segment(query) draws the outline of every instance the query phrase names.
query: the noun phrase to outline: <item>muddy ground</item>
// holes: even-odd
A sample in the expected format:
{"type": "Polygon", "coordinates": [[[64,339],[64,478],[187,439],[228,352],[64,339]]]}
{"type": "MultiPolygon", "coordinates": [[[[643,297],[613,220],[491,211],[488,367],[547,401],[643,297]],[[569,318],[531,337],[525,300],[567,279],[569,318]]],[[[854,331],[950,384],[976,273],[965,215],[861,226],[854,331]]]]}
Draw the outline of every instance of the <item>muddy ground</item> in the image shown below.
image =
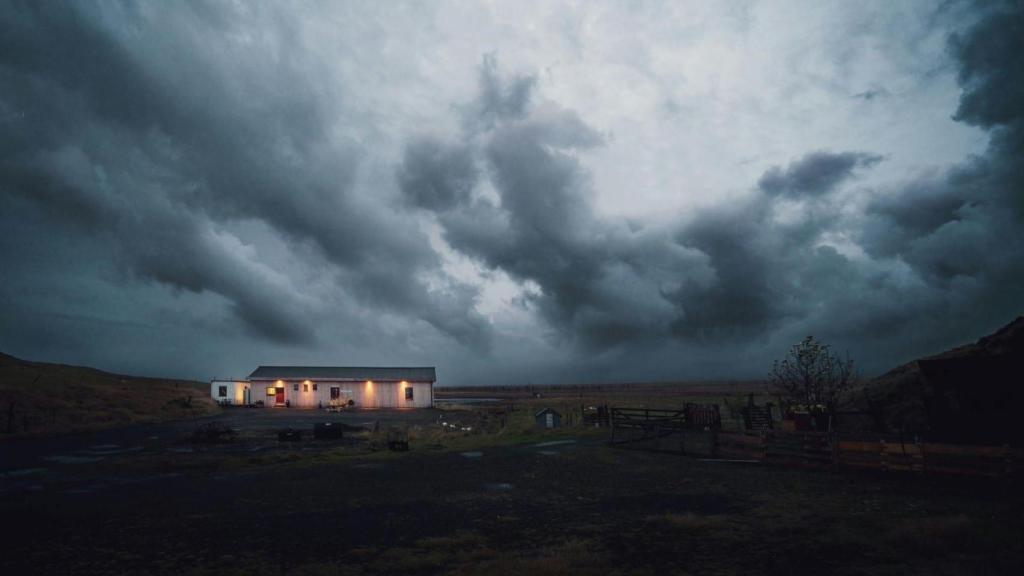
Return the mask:
{"type": "MultiPolygon", "coordinates": [[[[0,445],[0,515],[5,534],[0,573],[13,574],[901,574],[1020,574],[1024,564],[1024,500],[1014,483],[1008,481],[813,471],[719,462],[608,447],[601,431],[536,432],[511,436],[426,436],[407,453],[370,450],[371,437],[281,445],[271,435],[281,425],[309,426],[323,415],[281,411],[229,412],[222,418],[242,431],[239,441],[225,446],[195,446],[181,440],[195,424],[159,425],[78,438],[0,445]]],[[[392,422],[436,428],[437,412],[351,413],[336,417],[349,423],[392,422]]]]}

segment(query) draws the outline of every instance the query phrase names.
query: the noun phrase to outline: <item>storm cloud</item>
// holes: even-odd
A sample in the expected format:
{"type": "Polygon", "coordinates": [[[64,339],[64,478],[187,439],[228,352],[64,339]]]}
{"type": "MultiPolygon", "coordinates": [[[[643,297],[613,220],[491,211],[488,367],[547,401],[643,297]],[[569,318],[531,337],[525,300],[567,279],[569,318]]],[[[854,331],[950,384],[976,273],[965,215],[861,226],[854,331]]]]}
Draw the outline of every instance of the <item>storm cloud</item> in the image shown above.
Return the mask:
{"type": "Polygon", "coordinates": [[[853,353],[871,370],[974,338],[1021,313],[1019,294],[1024,293],[1024,78],[1022,17],[1019,4],[948,3],[905,10],[830,8],[806,14],[809,29],[791,34],[773,23],[790,7],[753,4],[741,14],[698,5],[614,13],[645,34],[618,36],[624,26],[583,8],[524,5],[536,25],[519,28],[481,7],[470,18],[444,2],[389,7],[137,3],[90,6],[16,2],[0,10],[0,128],[0,254],[9,280],[0,291],[0,348],[34,358],[97,363],[108,368],[209,377],[263,363],[437,363],[449,383],[756,376],[794,341],[810,332],[853,353]],[[852,40],[812,32],[846,26],[852,40]],[[888,49],[883,63],[865,47],[877,44],[888,49]],[[703,18],[702,33],[682,25],[703,18]]]}
{"type": "Polygon", "coordinates": [[[768,195],[784,195],[794,197],[805,195],[821,195],[832,191],[840,184],[853,176],[854,169],[870,167],[882,160],[881,156],[854,152],[833,153],[825,152],[815,152],[789,164],[785,169],[774,167],[765,172],[758,182],[758,187],[768,195]]]}
{"type": "MultiPolygon", "coordinates": [[[[258,220],[267,224],[287,242],[312,244],[330,267],[338,287],[368,306],[421,317],[437,329],[469,345],[486,346],[488,327],[472,310],[473,290],[454,282],[430,289],[419,275],[436,273],[437,259],[422,236],[385,207],[350,193],[360,153],[350,136],[330,134],[329,97],[345,98],[309,79],[317,69],[274,55],[272,45],[221,40],[253,26],[277,26],[275,14],[258,9],[239,22],[218,6],[164,13],[151,5],[131,7],[118,15],[127,27],[147,28],[164,15],[188,36],[156,31],[143,42],[105,28],[104,14],[91,14],[61,6],[29,4],[5,13],[4,107],[19,114],[5,129],[3,175],[5,191],[37,201],[62,220],[57,224],[77,226],[116,238],[116,256],[132,275],[196,292],[208,290],[228,299],[238,318],[258,334],[286,343],[308,344],[314,336],[316,307],[305,301],[298,283],[256,260],[240,241],[217,228],[220,222],[258,220]],[[239,58],[253,51],[258,55],[254,62],[239,58]]],[[[277,31],[287,39],[293,32],[285,28],[277,31]]]]}

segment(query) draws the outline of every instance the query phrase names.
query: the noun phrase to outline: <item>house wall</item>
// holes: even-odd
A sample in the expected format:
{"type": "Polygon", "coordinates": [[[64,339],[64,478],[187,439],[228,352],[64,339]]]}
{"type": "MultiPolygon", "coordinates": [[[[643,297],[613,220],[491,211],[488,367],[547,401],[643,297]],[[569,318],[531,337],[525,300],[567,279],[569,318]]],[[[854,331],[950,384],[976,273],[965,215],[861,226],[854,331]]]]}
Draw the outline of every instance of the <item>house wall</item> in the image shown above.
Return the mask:
{"type": "MultiPolygon", "coordinates": [[[[424,408],[433,406],[432,382],[379,382],[324,380],[282,380],[284,387],[285,399],[292,407],[309,408],[327,407],[333,404],[343,404],[352,398],[356,408],[424,408]],[[332,402],[330,395],[332,387],[339,387],[340,398],[332,402]],[[406,400],[405,388],[413,389],[413,400],[406,400]]],[[[252,380],[252,401],[263,400],[267,406],[273,406],[275,402],[275,395],[267,395],[267,388],[276,388],[278,380],[252,380]]]]}
{"type": "Polygon", "coordinates": [[[242,405],[246,404],[245,395],[245,391],[249,386],[248,382],[241,381],[215,380],[211,383],[210,393],[215,402],[221,402],[227,400],[236,405],[242,405]],[[227,396],[222,398],[219,394],[219,386],[227,386],[227,396]]]}

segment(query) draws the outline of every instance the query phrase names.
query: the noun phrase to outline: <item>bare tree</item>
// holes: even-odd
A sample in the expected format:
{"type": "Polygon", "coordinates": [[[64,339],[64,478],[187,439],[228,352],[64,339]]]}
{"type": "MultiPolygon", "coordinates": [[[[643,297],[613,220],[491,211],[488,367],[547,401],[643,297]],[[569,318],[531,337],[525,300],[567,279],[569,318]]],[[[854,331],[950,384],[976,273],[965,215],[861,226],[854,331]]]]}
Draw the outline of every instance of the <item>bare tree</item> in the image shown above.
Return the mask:
{"type": "Polygon", "coordinates": [[[808,336],[801,342],[793,346],[785,359],[774,362],[768,380],[771,387],[788,401],[804,405],[808,410],[819,409],[832,414],[857,379],[853,360],[847,355],[845,359],[832,354],[830,347],[815,340],[812,336],[808,336]]]}

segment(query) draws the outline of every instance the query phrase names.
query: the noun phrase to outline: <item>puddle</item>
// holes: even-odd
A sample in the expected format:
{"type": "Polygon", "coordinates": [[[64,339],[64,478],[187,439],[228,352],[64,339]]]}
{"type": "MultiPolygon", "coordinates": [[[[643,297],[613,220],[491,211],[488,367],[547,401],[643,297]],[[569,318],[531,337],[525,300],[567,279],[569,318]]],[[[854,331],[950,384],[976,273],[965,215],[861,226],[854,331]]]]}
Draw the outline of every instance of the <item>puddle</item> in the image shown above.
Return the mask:
{"type": "Polygon", "coordinates": [[[482,457],[482,452],[478,451],[469,451],[467,452],[463,452],[459,454],[462,456],[468,458],[473,458],[473,459],[482,457]]]}
{"type": "Polygon", "coordinates": [[[69,494],[90,494],[94,493],[99,490],[108,487],[104,484],[95,484],[93,485],[82,486],[64,491],[69,494]]]}
{"type": "Polygon", "coordinates": [[[0,478],[15,478],[33,475],[45,472],[47,470],[44,468],[30,468],[26,469],[13,470],[6,472],[0,473],[0,478]]]}
{"type": "Polygon", "coordinates": [[[97,456],[85,456],[63,455],[57,455],[53,456],[44,457],[44,460],[62,464],[74,464],[93,463],[101,460],[104,458],[97,456]]]}
{"type": "Polygon", "coordinates": [[[550,441],[534,444],[533,447],[538,448],[555,446],[571,444],[575,444],[577,440],[571,439],[567,440],[550,441]]]}
{"type": "Polygon", "coordinates": [[[489,490],[498,491],[504,491],[511,490],[515,487],[510,483],[489,483],[484,485],[485,489],[489,490]]]}
{"type": "Polygon", "coordinates": [[[549,456],[553,456],[558,455],[561,453],[557,451],[547,450],[541,450],[537,452],[542,455],[549,456]]]}
{"type": "Polygon", "coordinates": [[[108,446],[115,446],[112,448],[107,448],[93,447],[87,450],[80,451],[80,454],[91,456],[104,456],[113,455],[136,452],[143,450],[143,447],[139,446],[127,448],[120,448],[113,445],[108,446]]]}
{"type": "Polygon", "coordinates": [[[122,479],[114,481],[115,484],[124,485],[137,484],[155,481],[158,481],[170,478],[176,478],[184,475],[181,473],[166,473],[164,474],[148,475],[122,479]]]}
{"type": "Polygon", "coordinates": [[[115,489],[118,487],[128,486],[160,481],[165,479],[181,477],[183,473],[168,473],[125,478],[106,478],[106,481],[80,485],[63,491],[67,494],[92,494],[104,489],[115,489]]]}

